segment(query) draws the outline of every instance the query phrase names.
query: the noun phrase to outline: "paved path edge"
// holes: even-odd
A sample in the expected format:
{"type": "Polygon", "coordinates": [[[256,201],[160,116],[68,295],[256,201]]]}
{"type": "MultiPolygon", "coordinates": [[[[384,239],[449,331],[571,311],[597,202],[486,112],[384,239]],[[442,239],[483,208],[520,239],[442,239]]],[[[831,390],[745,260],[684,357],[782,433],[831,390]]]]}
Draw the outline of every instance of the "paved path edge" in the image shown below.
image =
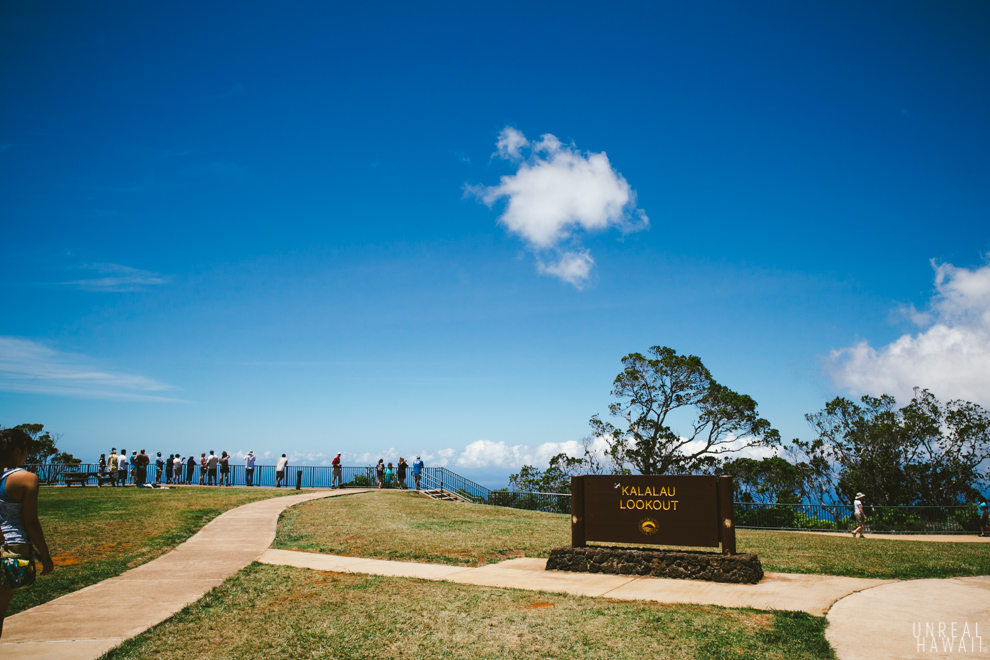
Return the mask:
{"type": "Polygon", "coordinates": [[[236,507],[216,517],[195,534],[167,554],[119,575],[6,618],[0,648],[0,657],[16,657],[20,660],[38,660],[56,658],[63,660],[94,660],[113,648],[168,618],[259,558],[274,541],[280,514],[291,506],[316,499],[365,492],[365,489],[312,492],[266,499],[236,507]]]}

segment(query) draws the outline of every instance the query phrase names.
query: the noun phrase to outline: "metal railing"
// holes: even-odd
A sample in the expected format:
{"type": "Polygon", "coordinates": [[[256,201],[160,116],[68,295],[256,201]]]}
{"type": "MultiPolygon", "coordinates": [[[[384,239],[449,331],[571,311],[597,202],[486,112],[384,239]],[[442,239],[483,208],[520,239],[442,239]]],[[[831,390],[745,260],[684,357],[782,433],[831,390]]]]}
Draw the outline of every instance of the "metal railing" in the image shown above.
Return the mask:
{"type": "MultiPolygon", "coordinates": [[[[975,505],[952,506],[866,506],[866,533],[962,534],[979,532],[979,523],[975,505]]],[[[855,528],[851,506],[840,505],[788,504],[766,504],[734,502],[735,527],[747,529],[825,531],[849,531],[855,528]]],[[[554,513],[570,513],[571,497],[570,493],[552,493],[491,490],[443,467],[426,467],[422,471],[421,487],[425,489],[441,489],[456,493],[473,503],[554,513]]],[[[329,466],[291,466],[287,467],[282,487],[295,487],[298,472],[302,472],[302,488],[331,488],[333,469],[329,466]]],[[[90,463],[71,467],[60,465],[29,465],[24,467],[37,474],[45,484],[63,484],[66,474],[99,472],[99,465],[90,463]]],[[[352,466],[341,468],[343,488],[376,487],[375,466],[352,466]]],[[[169,480],[167,470],[160,481],[164,484],[200,484],[201,469],[198,464],[190,468],[184,464],[177,480],[174,474],[169,480]]],[[[256,465],[252,481],[255,486],[276,486],[276,467],[271,465],[256,465]]],[[[230,464],[230,484],[237,486],[246,486],[246,473],[244,464],[230,464]]],[[[402,485],[409,490],[416,486],[410,468],[402,485]]],[[[148,467],[148,482],[154,482],[157,468],[153,464],[148,467]]],[[[393,489],[400,487],[393,471],[393,478],[382,487],[393,489]]],[[[133,483],[134,467],[130,467],[129,474],[133,483]]],[[[209,483],[208,475],[204,475],[203,483],[209,483]]]]}
{"type": "MultiPolygon", "coordinates": [[[[821,531],[850,531],[856,527],[851,505],[783,504],[761,504],[734,502],[734,513],[736,528],[821,531]]],[[[866,520],[865,532],[898,533],[919,533],[958,534],[979,532],[979,523],[975,505],[949,506],[865,506],[866,520]]]]}
{"type": "Polygon", "coordinates": [[[517,491],[499,490],[490,492],[487,502],[489,505],[554,513],[571,514],[571,493],[563,493],[522,492],[517,491]]]}
{"type": "MultiPolygon", "coordinates": [[[[458,493],[472,501],[485,501],[490,490],[443,467],[424,468],[421,482],[423,488],[441,488],[458,493]]],[[[298,472],[302,472],[302,488],[329,488],[333,485],[332,466],[294,466],[289,464],[282,482],[283,486],[295,487],[298,472]]],[[[81,473],[99,474],[99,464],[85,463],[74,467],[59,465],[26,465],[25,468],[39,475],[43,483],[52,485],[63,483],[66,475],[81,473]]],[[[341,466],[341,487],[346,488],[375,488],[377,484],[375,466],[341,466]]],[[[198,462],[193,466],[183,464],[177,475],[163,470],[161,484],[184,485],[212,484],[209,475],[204,473],[198,462]]],[[[253,472],[252,486],[274,486],[277,482],[276,465],[256,465],[253,472]]],[[[248,483],[245,465],[230,463],[230,484],[244,487],[248,483]]],[[[391,477],[383,483],[383,488],[396,489],[400,487],[397,472],[394,468],[391,477]]],[[[412,469],[408,468],[402,484],[402,488],[413,489],[415,485],[412,469]]],[[[148,467],[148,482],[154,482],[156,477],[156,467],[153,462],[148,467]]],[[[133,483],[135,468],[130,464],[128,471],[129,483],[133,483]]]]}
{"type": "Polygon", "coordinates": [[[487,503],[491,490],[443,467],[423,468],[421,487],[425,489],[439,489],[453,492],[474,503],[487,503]]]}

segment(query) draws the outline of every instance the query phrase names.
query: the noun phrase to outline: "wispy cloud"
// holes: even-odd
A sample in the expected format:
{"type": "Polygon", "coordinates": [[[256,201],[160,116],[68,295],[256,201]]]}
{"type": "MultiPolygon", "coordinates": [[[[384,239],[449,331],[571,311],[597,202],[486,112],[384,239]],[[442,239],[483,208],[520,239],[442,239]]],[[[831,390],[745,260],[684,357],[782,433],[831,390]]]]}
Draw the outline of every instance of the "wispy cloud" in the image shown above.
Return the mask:
{"type": "Polygon", "coordinates": [[[83,265],[81,269],[94,271],[104,277],[88,278],[64,282],[61,284],[74,285],[85,291],[107,292],[126,292],[143,290],[147,287],[164,284],[165,278],[160,274],[116,264],[103,263],[83,265]]]}
{"type": "Polygon", "coordinates": [[[60,352],[32,340],[0,335],[0,390],[4,391],[101,399],[174,402],[180,400],[163,394],[176,388],[143,376],[99,368],[91,358],[83,355],[60,352]]]}
{"type": "Polygon", "coordinates": [[[832,351],[825,360],[826,371],[836,384],[856,394],[890,394],[906,402],[915,386],[926,388],[942,399],[961,398],[990,407],[990,264],[975,269],[959,268],[949,264],[937,264],[933,260],[935,295],[930,299],[928,309],[920,312],[911,307],[902,311],[921,328],[917,333],[904,335],[884,347],[874,348],[865,340],[854,345],[832,351]]]}
{"type": "MultiPolygon", "coordinates": [[[[426,449],[406,448],[399,450],[392,446],[379,451],[351,452],[345,453],[344,460],[346,465],[374,465],[380,457],[387,461],[395,462],[399,454],[409,458],[419,455],[428,465],[452,468],[490,468],[517,469],[524,465],[546,467],[551,457],[563,452],[575,456],[583,455],[584,447],[580,441],[550,442],[534,445],[515,444],[510,446],[503,441],[476,440],[462,449],[426,449]]],[[[329,464],[334,454],[306,455],[314,460],[313,464],[329,464]]]]}
{"type": "Polygon", "coordinates": [[[497,186],[465,186],[465,195],[473,196],[490,207],[501,200],[506,199],[506,207],[499,219],[512,233],[518,235],[536,254],[539,273],[557,277],[580,289],[591,278],[594,262],[589,251],[580,246],[581,233],[603,231],[613,226],[626,234],[647,228],[650,222],[644,211],[636,207],[636,194],[622,175],[613,168],[605,153],[583,153],[572,144],[566,145],[553,135],[545,134],[533,143],[515,128],[507,127],[500,132],[493,156],[518,164],[517,173],[501,177],[497,186]]]}

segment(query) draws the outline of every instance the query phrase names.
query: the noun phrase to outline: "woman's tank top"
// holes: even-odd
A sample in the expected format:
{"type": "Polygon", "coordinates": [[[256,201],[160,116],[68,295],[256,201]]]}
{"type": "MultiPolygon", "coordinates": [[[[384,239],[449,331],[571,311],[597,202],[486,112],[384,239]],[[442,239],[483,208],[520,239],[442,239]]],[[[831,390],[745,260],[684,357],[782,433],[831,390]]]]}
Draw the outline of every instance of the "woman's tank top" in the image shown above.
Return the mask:
{"type": "Polygon", "coordinates": [[[5,542],[9,544],[25,544],[29,542],[24,529],[23,518],[23,505],[8,494],[5,487],[8,476],[23,468],[14,468],[4,472],[0,481],[0,530],[3,534],[5,542]]]}

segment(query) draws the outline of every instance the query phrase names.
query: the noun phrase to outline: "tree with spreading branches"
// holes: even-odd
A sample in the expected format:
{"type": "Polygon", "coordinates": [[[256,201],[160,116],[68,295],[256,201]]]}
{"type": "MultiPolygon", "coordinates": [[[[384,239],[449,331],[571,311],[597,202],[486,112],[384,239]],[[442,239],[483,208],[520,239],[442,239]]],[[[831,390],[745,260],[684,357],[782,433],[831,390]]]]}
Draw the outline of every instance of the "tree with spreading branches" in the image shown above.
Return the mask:
{"type": "Polygon", "coordinates": [[[617,400],[609,406],[610,414],[625,421],[621,428],[594,415],[590,421],[593,434],[606,440],[613,463],[619,466],[630,465],[641,474],[652,475],[713,472],[729,456],[744,449],[777,446],[780,441],[779,433],[764,419],[758,416],[756,401],[717,382],[698,356],[679,355],[671,348],[653,346],[646,354],[632,353],[621,359],[625,369],[614,379],[612,393],[617,400]],[[689,420],[681,430],[674,430],[674,419],[689,420]]]}

